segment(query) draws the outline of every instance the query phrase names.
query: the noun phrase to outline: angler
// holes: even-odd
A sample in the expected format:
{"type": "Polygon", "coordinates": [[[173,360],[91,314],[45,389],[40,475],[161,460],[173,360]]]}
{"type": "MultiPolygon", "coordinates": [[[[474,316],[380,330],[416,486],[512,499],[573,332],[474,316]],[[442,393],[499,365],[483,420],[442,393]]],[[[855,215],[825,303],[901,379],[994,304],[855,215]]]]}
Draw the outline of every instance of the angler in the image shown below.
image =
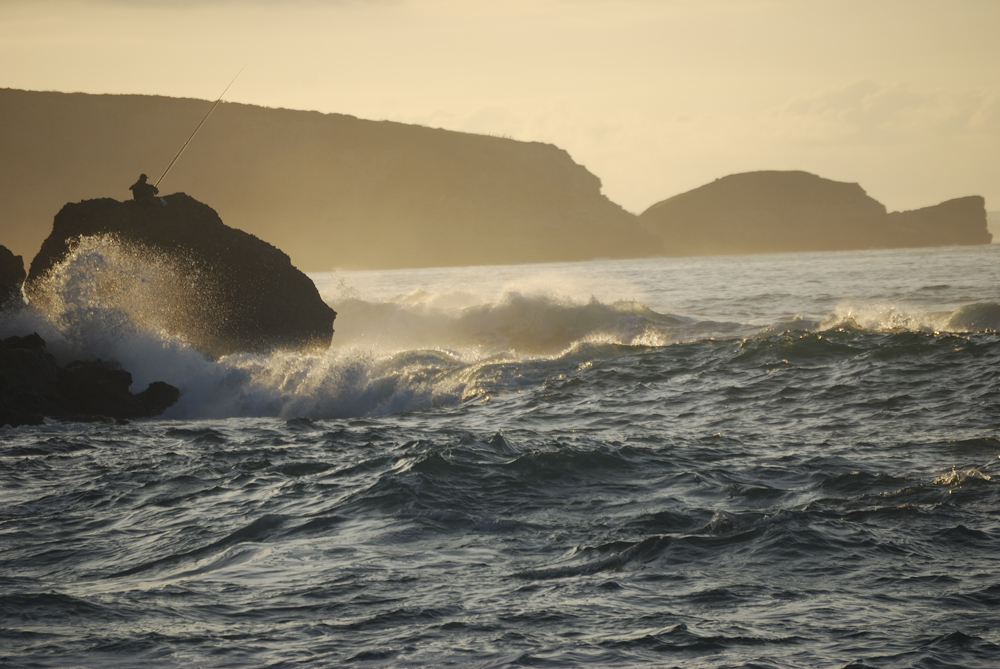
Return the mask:
{"type": "Polygon", "coordinates": [[[143,206],[149,207],[153,206],[156,201],[156,196],[159,191],[155,185],[147,183],[147,174],[141,174],[136,183],[129,187],[133,194],[133,200],[143,206]]]}
{"type": "Polygon", "coordinates": [[[133,196],[136,201],[146,206],[152,206],[159,191],[158,185],[168,173],[175,163],[221,101],[226,93],[247,65],[244,65],[226,87],[199,124],[185,142],[156,182],[151,185],[147,183],[147,175],[141,174],[139,180],[129,188],[133,191],[133,196]]]}

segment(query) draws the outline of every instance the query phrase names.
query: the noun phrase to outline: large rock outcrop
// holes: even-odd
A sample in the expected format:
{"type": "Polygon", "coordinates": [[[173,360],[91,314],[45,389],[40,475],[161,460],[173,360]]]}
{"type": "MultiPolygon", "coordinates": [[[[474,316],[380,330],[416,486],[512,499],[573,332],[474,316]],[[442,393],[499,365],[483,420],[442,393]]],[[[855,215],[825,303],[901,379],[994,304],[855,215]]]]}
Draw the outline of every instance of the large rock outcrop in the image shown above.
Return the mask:
{"type": "MultiPolygon", "coordinates": [[[[282,249],[305,271],[564,261],[649,255],[656,242],[631,215],[601,193],[601,180],[554,145],[330,114],[222,102],[161,185],[212,203],[225,221],[239,221],[240,228],[282,249]]],[[[134,95],[89,95],[0,89],[0,159],[0,225],[5,231],[5,242],[18,253],[33,254],[43,239],[38,224],[65,201],[100,196],[123,197],[139,172],[165,168],[213,103],[209,101],[134,95]]]]}
{"type": "Polygon", "coordinates": [[[913,211],[888,213],[883,205],[866,194],[858,184],[838,182],[800,171],[761,171],[731,175],[653,205],[640,216],[641,224],[662,238],[663,253],[670,255],[694,255],[866,249],[990,243],[983,197],[974,196],[952,200],[936,206],[913,211]]]}
{"type": "Polygon", "coordinates": [[[147,207],[136,202],[102,199],[66,204],[55,218],[53,230],[32,262],[24,290],[33,305],[56,314],[70,291],[68,282],[84,283],[95,299],[126,314],[135,323],[163,329],[188,341],[194,348],[216,357],[237,352],[264,352],[276,349],[312,349],[329,347],[336,313],[322,301],[312,280],[293,266],[285,253],[251,235],[225,225],[212,208],[178,192],[147,207]],[[93,256],[90,260],[80,257],[84,249],[93,256]]]}
{"type": "Polygon", "coordinates": [[[79,420],[144,418],[159,415],[179,399],[178,389],[163,382],[152,382],[144,392],[133,394],[129,391],[132,381],[131,374],[113,363],[100,361],[76,361],[64,367],[58,366],[54,357],[45,351],[45,341],[37,333],[23,337],[10,337],[0,342],[0,427],[6,424],[14,427],[41,424],[45,416],[79,420]]]}
{"type": "Polygon", "coordinates": [[[19,308],[23,303],[21,287],[26,277],[22,256],[17,256],[4,246],[0,245],[0,312],[10,309],[19,308]]]}
{"type": "Polygon", "coordinates": [[[992,235],[989,231],[984,197],[979,196],[969,196],[946,201],[937,205],[915,210],[889,213],[887,218],[891,245],[903,247],[935,246],[942,245],[966,245],[989,244],[992,240],[992,235]]]}

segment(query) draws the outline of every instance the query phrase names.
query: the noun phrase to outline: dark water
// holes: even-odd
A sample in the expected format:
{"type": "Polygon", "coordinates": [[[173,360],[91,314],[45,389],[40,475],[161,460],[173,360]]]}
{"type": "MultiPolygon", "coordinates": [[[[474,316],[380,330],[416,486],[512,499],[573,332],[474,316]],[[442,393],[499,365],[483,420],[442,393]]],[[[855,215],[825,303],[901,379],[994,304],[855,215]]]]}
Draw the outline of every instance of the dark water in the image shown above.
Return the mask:
{"type": "Polygon", "coordinates": [[[135,327],[109,337],[103,314],[114,307],[80,295],[98,320],[77,326],[31,314],[4,328],[38,328],[62,357],[115,350],[140,384],[157,377],[180,385],[186,396],[162,419],[120,425],[67,423],[0,431],[0,664],[11,666],[332,666],[998,667],[1000,658],[1000,247],[346,274],[314,277],[339,312],[337,346],[324,356],[238,356],[211,364],[169,338],[135,327]]]}

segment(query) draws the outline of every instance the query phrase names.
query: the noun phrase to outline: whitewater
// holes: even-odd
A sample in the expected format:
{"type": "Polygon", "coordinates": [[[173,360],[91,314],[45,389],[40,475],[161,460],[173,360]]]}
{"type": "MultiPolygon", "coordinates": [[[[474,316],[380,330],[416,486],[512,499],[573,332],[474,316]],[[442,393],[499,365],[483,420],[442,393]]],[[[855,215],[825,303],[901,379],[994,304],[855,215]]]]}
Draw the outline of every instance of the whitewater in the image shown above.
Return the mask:
{"type": "Polygon", "coordinates": [[[471,666],[476,667],[997,667],[1000,653],[1000,246],[638,260],[534,265],[318,273],[310,276],[338,315],[329,351],[207,358],[158,326],[157,313],[174,289],[175,276],[107,238],[82,242],[52,278],[46,311],[28,310],[0,322],[0,337],[39,332],[60,362],[83,358],[115,359],[133,375],[135,391],[158,379],[181,388],[181,400],[161,417],[124,424],[56,422],[0,430],[0,665],[15,667],[471,666]]]}

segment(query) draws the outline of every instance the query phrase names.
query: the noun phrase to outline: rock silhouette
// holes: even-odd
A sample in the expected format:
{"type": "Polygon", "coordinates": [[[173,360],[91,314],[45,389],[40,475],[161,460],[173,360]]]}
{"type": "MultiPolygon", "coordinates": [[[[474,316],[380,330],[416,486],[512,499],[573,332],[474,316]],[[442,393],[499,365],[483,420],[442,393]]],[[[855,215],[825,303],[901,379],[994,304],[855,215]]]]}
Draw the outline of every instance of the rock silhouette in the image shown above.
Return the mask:
{"type": "Polygon", "coordinates": [[[80,269],[98,297],[127,312],[132,320],[163,329],[186,340],[193,347],[213,357],[242,352],[263,352],[279,349],[312,349],[329,347],[336,313],[322,301],[312,280],[293,266],[285,253],[251,235],[225,225],[212,208],[182,193],[176,193],[148,208],[136,202],[101,199],[66,204],[55,218],[52,231],[32,263],[24,289],[34,307],[55,310],[60,300],[60,266],[87,240],[101,240],[106,250],[101,262],[80,269]]]}
{"type": "Polygon", "coordinates": [[[0,426],[41,425],[45,416],[72,420],[129,419],[155,416],[160,414],[175,403],[179,397],[179,389],[162,382],[153,382],[143,393],[133,394],[128,390],[132,383],[131,373],[120,369],[115,363],[99,361],[76,361],[64,367],[58,367],[54,357],[45,351],[45,341],[35,333],[24,337],[10,337],[0,342],[0,426]]]}
{"type": "Polygon", "coordinates": [[[946,201],[937,205],[910,211],[894,212],[887,215],[888,225],[891,231],[891,242],[886,246],[911,247],[949,245],[953,244],[962,245],[988,244],[992,242],[992,235],[989,231],[984,197],[978,196],[967,196],[946,201]]]}
{"type": "MultiPolygon", "coordinates": [[[[345,116],[222,102],[169,177],[170,186],[212,202],[225,219],[288,253],[297,267],[310,271],[544,262],[698,254],[851,249],[985,242],[979,233],[952,234],[959,207],[936,219],[944,232],[928,230],[922,216],[892,216],[856,184],[841,184],[802,172],[758,172],[724,178],[650,207],[640,218],[626,211],[602,194],[600,179],[555,145],[345,116]]],[[[0,199],[3,203],[4,244],[29,258],[45,236],[39,224],[68,199],[127,194],[124,187],[150,165],[167,165],[213,102],[138,95],[97,95],[0,89],[0,122],[10,132],[0,134],[0,199]]]]}
{"type": "Polygon", "coordinates": [[[22,257],[14,255],[11,251],[4,246],[0,246],[0,311],[11,309],[16,309],[23,305],[23,299],[21,293],[21,288],[26,276],[22,257]]]}
{"type": "Polygon", "coordinates": [[[919,210],[888,213],[883,205],[866,194],[858,184],[832,181],[803,171],[762,171],[731,175],[655,204],[641,214],[640,221],[650,230],[661,236],[666,255],[694,255],[839,250],[933,246],[955,244],[989,244],[992,237],[987,230],[984,199],[978,196],[961,198],[919,210]]]}

